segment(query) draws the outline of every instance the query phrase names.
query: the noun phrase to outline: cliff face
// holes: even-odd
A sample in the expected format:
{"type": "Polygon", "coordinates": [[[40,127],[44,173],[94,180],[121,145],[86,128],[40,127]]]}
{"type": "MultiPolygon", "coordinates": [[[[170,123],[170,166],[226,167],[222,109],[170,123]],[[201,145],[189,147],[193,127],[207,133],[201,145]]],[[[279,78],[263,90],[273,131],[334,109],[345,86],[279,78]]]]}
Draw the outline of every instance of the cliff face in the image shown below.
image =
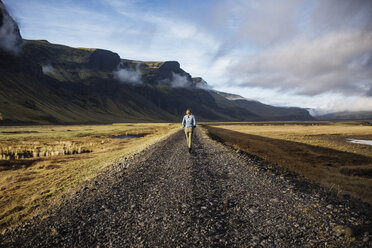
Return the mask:
{"type": "Polygon", "coordinates": [[[91,69],[96,70],[107,72],[112,72],[117,66],[120,62],[120,58],[119,55],[108,50],[96,49],[89,57],[88,67],[91,69]]]}
{"type": "Polygon", "coordinates": [[[50,124],[55,123],[64,124],[161,121],[159,122],[180,121],[186,108],[192,108],[200,121],[241,121],[264,120],[306,120],[312,118],[305,109],[297,109],[277,108],[257,102],[252,104],[243,100],[242,102],[231,100],[223,94],[210,90],[206,82],[201,78],[194,78],[188,73],[182,69],[177,61],[151,62],[121,59],[118,54],[107,50],[97,49],[73,48],[67,46],[52,44],[44,40],[22,40],[18,27],[7,11],[0,0],[0,100],[0,124],[50,124]]]}
{"type": "Polygon", "coordinates": [[[191,82],[191,75],[180,68],[180,66],[179,62],[175,61],[166,61],[159,69],[158,80],[162,80],[166,79],[173,78],[173,74],[176,74],[187,78],[188,81],[191,82]]]}
{"type": "Polygon", "coordinates": [[[18,26],[11,16],[9,14],[5,6],[1,0],[0,1],[0,49],[4,50],[6,52],[17,54],[20,52],[23,43],[18,26]]]}
{"type": "Polygon", "coordinates": [[[34,41],[26,40],[21,52],[17,56],[6,53],[2,53],[0,72],[1,76],[0,83],[0,111],[3,117],[2,124],[27,123],[97,123],[163,121],[179,121],[179,116],[183,115],[185,109],[191,107],[199,120],[222,121],[283,120],[306,120],[312,118],[306,110],[298,109],[276,108],[272,110],[269,105],[264,105],[258,102],[252,105],[247,102],[240,102],[232,100],[219,93],[209,89],[207,83],[201,78],[192,78],[190,74],[182,70],[178,62],[173,61],[165,62],[153,62],[135,61],[120,59],[117,54],[106,50],[73,48],[61,45],[52,44],[46,41],[34,41]],[[125,75],[132,77],[131,73],[138,73],[141,81],[136,85],[115,79],[115,73],[119,70],[125,75]],[[184,84],[174,85],[174,80],[179,80],[184,84]]]}

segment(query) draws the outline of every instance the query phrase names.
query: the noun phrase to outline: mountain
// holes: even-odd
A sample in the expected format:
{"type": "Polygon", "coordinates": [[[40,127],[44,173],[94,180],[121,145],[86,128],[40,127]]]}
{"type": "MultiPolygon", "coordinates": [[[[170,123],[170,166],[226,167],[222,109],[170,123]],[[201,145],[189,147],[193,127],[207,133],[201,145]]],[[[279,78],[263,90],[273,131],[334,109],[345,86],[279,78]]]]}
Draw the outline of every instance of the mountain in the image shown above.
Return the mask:
{"type": "Polygon", "coordinates": [[[153,121],[166,122],[179,121],[186,108],[190,107],[197,116],[199,121],[245,121],[268,120],[308,120],[312,119],[307,110],[296,108],[280,108],[244,99],[234,100],[228,97],[228,93],[213,91],[201,77],[193,77],[182,69],[177,61],[149,62],[123,59],[117,54],[108,50],[98,49],[75,48],[50,43],[44,40],[22,40],[18,27],[8,13],[0,0],[1,20],[0,31],[2,35],[0,42],[0,124],[4,125],[15,124],[73,124],[96,123],[131,122],[149,122],[153,121]]]}
{"type": "Polygon", "coordinates": [[[9,14],[6,8],[2,2],[1,0],[0,1],[0,48],[8,52],[14,53],[15,54],[19,53],[23,42],[20,33],[18,26],[16,23],[9,14]]]}
{"type": "Polygon", "coordinates": [[[315,119],[324,120],[372,120],[372,111],[344,111],[342,112],[336,112],[323,115],[315,117],[317,118],[315,119]]]}

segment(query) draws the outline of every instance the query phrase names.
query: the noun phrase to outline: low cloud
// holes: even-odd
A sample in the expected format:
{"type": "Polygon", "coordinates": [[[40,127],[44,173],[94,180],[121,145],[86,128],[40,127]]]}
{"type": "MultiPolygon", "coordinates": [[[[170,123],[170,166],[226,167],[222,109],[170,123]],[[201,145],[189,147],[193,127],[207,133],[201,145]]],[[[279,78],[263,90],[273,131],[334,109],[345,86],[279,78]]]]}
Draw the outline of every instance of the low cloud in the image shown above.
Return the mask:
{"type": "Polygon", "coordinates": [[[192,82],[190,82],[189,78],[185,75],[183,76],[179,74],[175,73],[172,73],[172,79],[170,83],[170,86],[174,88],[181,88],[190,87],[192,86],[192,82]]]}
{"type": "Polygon", "coordinates": [[[212,88],[207,84],[208,83],[201,78],[197,79],[199,80],[192,79],[187,75],[183,75],[176,73],[172,72],[172,77],[169,79],[165,79],[160,81],[159,83],[168,85],[173,88],[196,88],[206,90],[212,90],[212,88]]]}
{"type": "Polygon", "coordinates": [[[197,84],[195,87],[199,89],[205,90],[209,91],[207,90],[213,90],[213,88],[208,85],[203,85],[197,84]]]}
{"type": "Polygon", "coordinates": [[[48,65],[42,65],[42,70],[43,74],[48,75],[53,75],[55,71],[54,67],[50,64],[46,64],[48,65]]]}
{"type": "Polygon", "coordinates": [[[353,96],[348,98],[340,99],[337,101],[332,102],[329,106],[329,109],[333,111],[371,111],[372,109],[372,98],[368,97],[353,96]]]}
{"type": "Polygon", "coordinates": [[[22,39],[20,35],[19,30],[17,25],[11,17],[3,4],[0,1],[0,48],[8,52],[10,52],[14,54],[18,54],[21,50],[23,43],[22,39]]]}
{"type": "Polygon", "coordinates": [[[141,81],[142,75],[140,69],[140,64],[137,64],[136,68],[135,69],[129,68],[120,68],[120,65],[117,70],[113,72],[113,75],[115,79],[123,83],[129,83],[127,84],[137,85],[142,84],[142,79],[141,81]]]}
{"type": "Polygon", "coordinates": [[[325,106],[312,109],[309,109],[310,113],[314,116],[316,116],[330,113],[334,112],[353,111],[371,111],[372,109],[372,98],[368,97],[355,96],[351,96],[349,97],[345,97],[333,100],[328,102],[325,106]]]}
{"type": "Polygon", "coordinates": [[[206,81],[203,79],[201,79],[200,82],[196,83],[195,82],[195,87],[199,89],[208,90],[206,91],[211,90],[212,90],[212,87],[208,85],[206,81]]]}

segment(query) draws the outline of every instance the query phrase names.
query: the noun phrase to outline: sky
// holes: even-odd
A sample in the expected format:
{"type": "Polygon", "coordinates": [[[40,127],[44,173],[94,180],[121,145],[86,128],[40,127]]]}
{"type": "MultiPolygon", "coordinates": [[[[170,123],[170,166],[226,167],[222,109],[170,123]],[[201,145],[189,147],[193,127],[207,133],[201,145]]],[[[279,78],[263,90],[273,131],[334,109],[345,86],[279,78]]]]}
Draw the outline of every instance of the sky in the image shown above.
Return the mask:
{"type": "Polygon", "coordinates": [[[351,111],[372,110],[372,0],[366,0],[214,0],[85,0],[3,0],[10,13],[19,25],[23,39],[44,39],[50,42],[75,47],[104,48],[118,53],[121,58],[151,61],[164,61],[175,60],[180,62],[182,68],[193,76],[201,76],[214,89],[238,94],[244,97],[279,106],[297,106],[311,109],[311,113],[316,114],[347,110],[351,111]]]}

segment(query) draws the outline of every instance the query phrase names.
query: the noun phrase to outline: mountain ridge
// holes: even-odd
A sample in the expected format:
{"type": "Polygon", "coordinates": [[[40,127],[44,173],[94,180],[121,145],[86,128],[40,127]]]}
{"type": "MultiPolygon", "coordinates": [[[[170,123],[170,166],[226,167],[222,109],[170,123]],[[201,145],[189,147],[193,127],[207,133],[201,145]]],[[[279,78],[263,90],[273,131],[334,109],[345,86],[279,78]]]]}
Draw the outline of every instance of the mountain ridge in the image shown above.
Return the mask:
{"type": "Polygon", "coordinates": [[[341,111],[337,112],[334,112],[322,115],[316,117],[316,119],[323,120],[372,120],[372,111],[341,111]]]}
{"type": "MultiPolygon", "coordinates": [[[[77,48],[51,43],[45,40],[22,40],[22,46],[20,51],[7,50],[5,46],[0,46],[0,113],[2,117],[0,125],[23,124],[80,124],[126,122],[177,122],[184,113],[186,108],[192,108],[199,121],[250,121],[273,120],[309,120],[313,119],[307,110],[298,108],[282,108],[242,99],[238,101],[230,99],[211,89],[201,77],[193,77],[187,72],[183,70],[178,61],[143,61],[123,59],[116,53],[105,49],[77,48]]],[[[13,29],[8,29],[7,35],[21,38],[18,27],[7,12],[2,11],[2,29],[7,25],[7,21],[12,20],[13,29]]],[[[16,43],[10,44],[9,48],[20,43],[15,39],[16,43]]],[[[6,9],[0,0],[1,10],[6,9]]]]}

